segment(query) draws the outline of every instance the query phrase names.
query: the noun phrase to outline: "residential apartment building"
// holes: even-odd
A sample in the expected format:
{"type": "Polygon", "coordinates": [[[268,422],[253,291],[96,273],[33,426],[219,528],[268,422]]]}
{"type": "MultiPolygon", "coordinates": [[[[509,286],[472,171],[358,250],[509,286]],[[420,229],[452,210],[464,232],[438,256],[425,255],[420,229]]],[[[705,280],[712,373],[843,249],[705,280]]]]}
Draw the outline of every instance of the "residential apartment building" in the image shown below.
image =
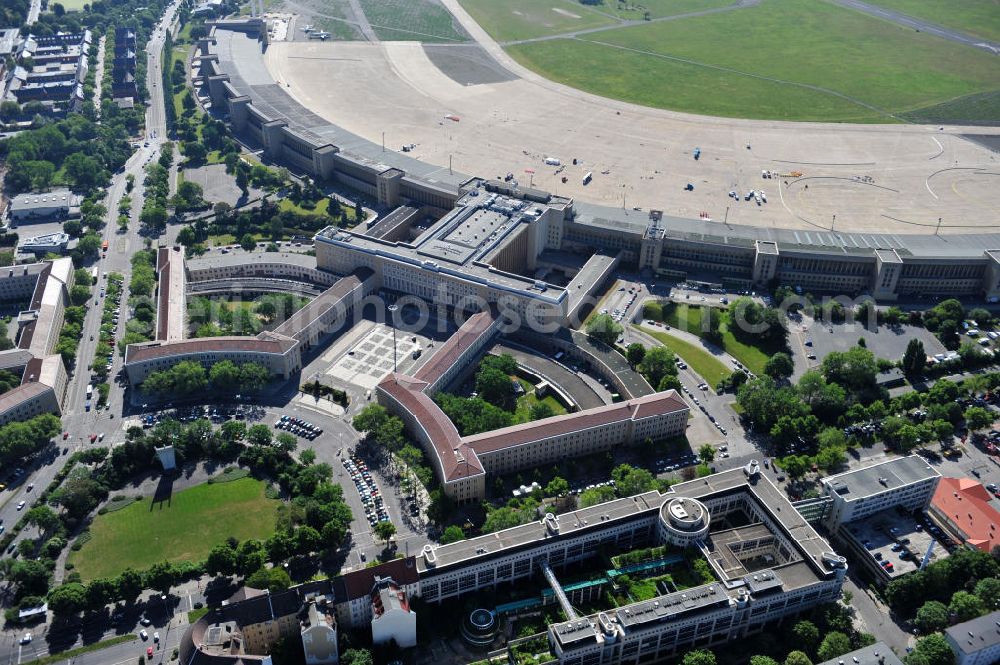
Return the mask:
{"type": "Polygon", "coordinates": [[[35,264],[23,265],[0,269],[0,301],[10,303],[25,302],[16,319],[15,349],[2,353],[2,367],[21,376],[21,384],[0,396],[0,425],[15,421],[21,421],[46,413],[60,414],[68,380],[66,368],[61,357],[55,351],[63,324],[65,308],[69,303],[69,292],[73,285],[74,272],[71,258],[62,258],[35,264]]]}
{"type": "Polygon", "coordinates": [[[339,661],[338,631],[335,616],[329,611],[325,600],[320,606],[315,601],[308,603],[307,618],[302,625],[301,636],[306,665],[336,665],[339,661]]]}

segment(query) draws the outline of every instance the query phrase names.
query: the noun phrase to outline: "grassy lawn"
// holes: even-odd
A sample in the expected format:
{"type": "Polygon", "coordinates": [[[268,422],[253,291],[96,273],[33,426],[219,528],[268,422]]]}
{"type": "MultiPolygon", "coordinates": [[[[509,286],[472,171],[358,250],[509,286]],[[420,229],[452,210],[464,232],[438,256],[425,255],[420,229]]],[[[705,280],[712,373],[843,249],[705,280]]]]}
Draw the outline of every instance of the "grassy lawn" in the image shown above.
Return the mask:
{"type": "Polygon", "coordinates": [[[729,376],[731,372],[724,364],[709,353],[695,345],[656,329],[643,326],[635,326],[658,341],[688,364],[690,368],[713,387],[720,381],[729,376]]]}
{"type": "Polygon", "coordinates": [[[429,42],[463,42],[468,40],[459,29],[451,14],[441,5],[431,0],[360,0],[361,7],[377,35],[381,40],[399,40],[429,42]]]}
{"type": "Polygon", "coordinates": [[[572,0],[459,0],[462,6],[495,40],[502,41],[521,40],[590,28],[616,25],[619,20],[605,12],[607,8],[586,6],[572,0]]]}
{"type": "MultiPolygon", "coordinates": [[[[723,337],[722,344],[724,350],[741,362],[755,374],[762,374],[764,365],[773,351],[748,344],[729,332],[725,318],[720,328],[723,337]]],[[[672,327],[684,330],[702,337],[701,322],[701,307],[681,304],[663,309],[663,321],[672,327]]]]}
{"type": "Polygon", "coordinates": [[[926,20],[942,26],[959,30],[975,36],[994,41],[1000,41],[1000,0],[964,0],[945,2],[938,0],[866,0],[871,4],[898,11],[913,17],[926,20]]]}
{"type": "Polygon", "coordinates": [[[727,6],[733,4],[733,0],[621,0],[606,0],[604,5],[600,6],[601,11],[607,12],[628,20],[643,20],[648,10],[651,19],[671,16],[675,16],[703,10],[727,6]]]}
{"type": "Polygon", "coordinates": [[[534,395],[534,386],[531,382],[519,377],[517,379],[524,389],[525,393],[517,399],[516,406],[514,413],[514,423],[522,423],[530,421],[530,410],[533,405],[537,403],[543,403],[548,405],[553,411],[553,415],[562,415],[566,413],[566,409],[554,396],[550,395],[540,399],[534,395]]]}
{"type": "MultiPolygon", "coordinates": [[[[85,5],[90,5],[92,0],[58,0],[58,4],[61,4],[66,11],[83,11],[85,5]]],[[[52,6],[57,2],[51,2],[49,8],[51,12],[52,6]]]]}
{"type": "Polygon", "coordinates": [[[161,560],[182,561],[199,561],[205,558],[213,546],[233,537],[242,540],[267,537],[274,529],[278,501],[267,499],[264,494],[265,484],[250,477],[230,482],[200,485],[178,492],[165,501],[154,503],[148,497],[123,509],[97,516],[90,527],[91,537],[78,552],[71,552],[69,559],[84,581],[116,575],[126,567],[142,570],[161,560]]]}
{"type": "Polygon", "coordinates": [[[921,33],[828,3],[811,0],[765,0],[758,6],[717,14],[608,30],[583,35],[578,39],[560,39],[511,47],[509,53],[525,65],[552,79],[599,94],[652,106],[716,115],[795,120],[827,120],[853,122],[894,121],[885,113],[901,113],[1000,88],[1000,69],[989,53],[921,33]]]}
{"type": "MultiPolygon", "coordinates": [[[[176,61],[186,63],[192,45],[181,45],[175,44],[171,53],[171,58],[170,67],[168,71],[172,72],[176,61]]],[[[183,117],[184,111],[182,100],[186,90],[188,90],[187,85],[178,92],[172,94],[172,101],[177,119],[183,117]]],[[[200,115],[200,110],[196,106],[195,113],[200,115]]]]}

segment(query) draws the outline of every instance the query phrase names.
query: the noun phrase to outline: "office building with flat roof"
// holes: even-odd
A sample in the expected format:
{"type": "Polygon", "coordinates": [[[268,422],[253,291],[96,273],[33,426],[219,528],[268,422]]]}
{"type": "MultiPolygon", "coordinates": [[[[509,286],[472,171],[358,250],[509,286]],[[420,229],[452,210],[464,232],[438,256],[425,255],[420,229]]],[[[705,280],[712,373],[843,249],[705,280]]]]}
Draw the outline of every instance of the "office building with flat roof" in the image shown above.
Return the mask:
{"type": "Polygon", "coordinates": [[[956,665],[993,665],[1000,661],[1000,609],[972,620],[951,626],[945,630],[945,637],[955,654],[956,665]]]}
{"type": "Polygon", "coordinates": [[[835,532],[841,525],[862,519],[889,508],[900,507],[909,511],[924,510],[929,506],[941,475],[922,458],[916,455],[895,458],[828,477],[822,480],[824,494],[833,501],[825,521],[831,532],[835,532]]]}

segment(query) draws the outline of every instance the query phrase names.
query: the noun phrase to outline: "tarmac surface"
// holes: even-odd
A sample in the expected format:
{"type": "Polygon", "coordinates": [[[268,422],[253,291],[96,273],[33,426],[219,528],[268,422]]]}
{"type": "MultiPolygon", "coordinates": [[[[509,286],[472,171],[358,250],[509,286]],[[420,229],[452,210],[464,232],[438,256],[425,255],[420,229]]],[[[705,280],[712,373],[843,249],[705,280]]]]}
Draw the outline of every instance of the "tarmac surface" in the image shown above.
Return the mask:
{"type": "MultiPolygon", "coordinates": [[[[453,46],[429,48],[414,42],[273,43],[262,58],[278,87],[253,87],[269,107],[286,109],[319,127],[318,117],[330,128],[315,133],[333,141],[354,135],[396,150],[415,143],[408,155],[429,165],[487,177],[512,173],[519,182],[580,201],[624,208],[654,208],[675,216],[778,229],[815,229],[895,233],[933,233],[940,222],[940,234],[991,229],[1000,224],[993,190],[1000,167],[1000,156],[982,144],[993,139],[966,141],[963,134],[1000,135],[1000,129],[893,125],[857,125],[753,121],[697,116],[647,108],[598,97],[548,81],[516,64],[492,41],[495,50],[480,40],[480,46],[497,65],[484,66],[482,56],[466,59],[448,54],[453,46]],[[741,196],[751,189],[764,189],[768,200],[760,205],[741,196]],[[486,75],[505,70],[518,78],[496,82],[486,75]],[[299,104],[280,104],[274,95],[287,94],[299,104]],[[560,158],[562,166],[546,166],[545,157],[560,158]],[[762,170],[787,175],[763,180],[762,170]],[[593,182],[582,184],[586,172],[593,172],[593,182]]],[[[244,43],[241,59],[230,66],[263,74],[244,43]]]]}

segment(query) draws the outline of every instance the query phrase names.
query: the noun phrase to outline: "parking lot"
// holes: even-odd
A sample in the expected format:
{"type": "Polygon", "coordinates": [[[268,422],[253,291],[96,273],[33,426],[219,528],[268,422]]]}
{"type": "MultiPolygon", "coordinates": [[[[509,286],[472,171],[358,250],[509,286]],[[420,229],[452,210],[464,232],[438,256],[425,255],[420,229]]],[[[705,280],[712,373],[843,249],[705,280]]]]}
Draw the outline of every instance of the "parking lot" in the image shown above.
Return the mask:
{"type": "Polygon", "coordinates": [[[868,566],[879,565],[891,579],[918,569],[925,555],[933,543],[930,562],[946,558],[949,554],[947,547],[954,547],[954,543],[942,535],[939,529],[922,516],[919,521],[907,512],[894,510],[887,510],[850,525],[849,536],[856,554],[869,557],[868,566]]]}
{"type": "Polygon", "coordinates": [[[919,339],[923,344],[927,355],[947,352],[940,341],[929,331],[923,328],[905,325],[895,327],[879,326],[872,329],[865,328],[860,322],[825,324],[803,315],[799,321],[789,320],[789,343],[795,362],[793,381],[808,369],[818,366],[829,353],[846,351],[857,345],[859,339],[864,339],[866,347],[877,357],[895,361],[902,358],[910,339],[919,339]]]}
{"type": "Polygon", "coordinates": [[[632,320],[630,314],[637,300],[648,294],[646,288],[642,283],[622,280],[617,280],[610,289],[607,296],[600,304],[600,314],[608,314],[617,322],[632,320]]]}

